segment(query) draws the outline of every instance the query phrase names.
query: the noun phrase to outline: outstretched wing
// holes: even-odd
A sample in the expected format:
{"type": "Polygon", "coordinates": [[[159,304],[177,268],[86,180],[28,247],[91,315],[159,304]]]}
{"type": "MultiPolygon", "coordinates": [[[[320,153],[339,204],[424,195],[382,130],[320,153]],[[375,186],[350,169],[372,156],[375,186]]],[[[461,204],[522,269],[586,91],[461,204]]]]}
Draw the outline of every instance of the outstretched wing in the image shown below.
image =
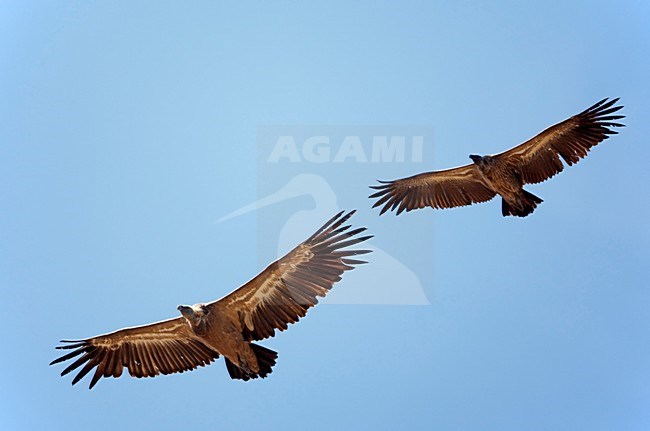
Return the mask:
{"type": "Polygon", "coordinates": [[[208,305],[220,309],[214,311],[235,316],[245,340],[259,340],[274,336],[276,329],[282,331],[305,315],[309,309],[318,303],[317,297],[324,297],[345,271],[353,269],[355,265],[367,262],[350,257],[370,252],[370,250],[342,250],[373,237],[371,236],[357,236],[367,228],[348,229],[352,226],[344,224],[355,211],[352,211],[344,215],[342,211],[331,219],[310,237],[287,254],[267,267],[263,272],[241,287],[223,298],[208,305]]]}
{"type": "Polygon", "coordinates": [[[397,209],[397,215],[404,211],[409,211],[426,207],[439,208],[449,208],[469,205],[473,203],[485,202],[493,198],[497,194],[486,185],[475,168],[471,164],[451,169],[420,174],[410,177],[386,182],[380,181],[383,185],[371,186],[376,192],[368,197],[373,198],[378,198],[372,208],[383,205],[380,214],[397,209]]]}
{"type": "Polygon", "coordinates": [[[625,126],[615,121],[625,117],[621,115],[611,115],[620,110],[623,106],[614,106],[619,99],[610,100],[606,98],[580,113],[566,120],[548,128],[533,138],[511,149],[496,156],[502,159],[511,166],[520,176],[523,183],[538,183],[550,178],[563,170],[564,166],[559,156],[569,165],[576,163],[581,159],[585,157],[590,149],[613,134],[619,133],[611,128],[625,126]]]}
{"type": "Polygon", "coordinates": [[[120,377],[124,367],[128,368],[129,374],[134,377],[154,377],[161,373],[168,374],[190,370],[209,364],[218,357],[218,353],[207,347],[195,336],[184,318],[180,317],[147,325],[123,329],[111,333],[82,340],[62,340],[61,343],[68,343],[56,349],[74,349],[73,351],[54,360],[50,365],[69,360],[82,354],[60,374],[63,376],[83,365],[85,365],[72,380],[73,386],[94,368],[96,369],[89,386],[90,390],[101,377],[120,377]]]}

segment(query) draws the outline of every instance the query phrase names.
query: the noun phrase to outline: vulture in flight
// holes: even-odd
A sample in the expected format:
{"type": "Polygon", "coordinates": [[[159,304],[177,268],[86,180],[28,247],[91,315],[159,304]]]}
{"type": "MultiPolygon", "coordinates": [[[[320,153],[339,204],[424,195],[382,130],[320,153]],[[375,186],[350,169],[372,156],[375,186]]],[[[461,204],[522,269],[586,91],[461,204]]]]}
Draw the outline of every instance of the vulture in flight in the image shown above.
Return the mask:
{"type": "Polygon", "coordinates": [[[372,207],[382,206],[380,215],[389,210],[397,210],[396,214],[429,206],[433,208],[451,208],[489,201],[498,194],[502,199],[502,215],[524,217],[533,212],[542,199],[523,189],[523,185],[539,183],[552,177],[565,169],[561,159],[569,165],[576,163],[587,154],[590,149],[617,132],[611,128],[625,126],[615,121],[621,119],[624,115],[613,115],[623,107],[615,105],[619,98],[609,100],[605,98],[584,111],[548,128],[529,140],[500,154],[483,156],[469,155],[473,163],[450,169],[425,173],[392,181],[378,181],[382,184],[370,187],[378,191],[369,197],[378,199],[372,207]]]}
{"type": "Polygon", "coordinates": [[[83,366],[72,381],[73,385],[95,368],[89,387],[93,387],[101,377],[120,377],[126,367],[131,376],[139,378],[186,371],[209,364],[223,354],[230,378],[246,380],[268,376],[276,362],[277,353],[252,342],[275,336],[275,329],[282,331],[305,315],[310,307],[318,303],[317,297],[324,297],[346,270],[367,262],[353,258],[371,251],[346,248],[367,240],[373,236],[359,236],[366,228],[349,229],[350,225],[346,223],[355,210],[346,214],[338,213],[310,237],[247,283],[221,299],[208,303],[201,303],[191,306],[177,306],[182,316],[147,325],[123,329],[110,333],[76,341],[64,340],[57,349],[68,349],[72,351],[54,360],[51,365],[77,358],[62,371],[63,376],[83,366]]]}

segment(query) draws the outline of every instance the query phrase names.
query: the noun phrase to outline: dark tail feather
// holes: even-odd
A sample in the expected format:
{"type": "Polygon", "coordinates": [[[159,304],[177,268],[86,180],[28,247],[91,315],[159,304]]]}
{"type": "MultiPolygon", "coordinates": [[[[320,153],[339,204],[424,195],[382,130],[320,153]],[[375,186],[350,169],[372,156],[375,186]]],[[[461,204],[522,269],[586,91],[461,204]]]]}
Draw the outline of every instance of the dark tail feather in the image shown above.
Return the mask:
{"type": "Polygon", "coordinates": [[[277,352],[252,343],[250,345],[256,355],[259,368],[259,372],[256,374],[243,369],[235,365],[227,358],[225,358],[227,370],[232,379],[240,379],[246,381],[260,377],[264,378],[272,372],[272,367],[276,364],[276,360],[278,356],[277,352]]]}
{"type": "Polygon", "coordinates": [[[516,208],[512,206],[503,199],[502,200],[502,213],[503,217],[511,215],[512,216],[525,217],[530,214],[534,211],[538,204],[542,204],[543,200],[529,192],[522,190],[522,195],[520,199],[521,209],[516,208]]]}

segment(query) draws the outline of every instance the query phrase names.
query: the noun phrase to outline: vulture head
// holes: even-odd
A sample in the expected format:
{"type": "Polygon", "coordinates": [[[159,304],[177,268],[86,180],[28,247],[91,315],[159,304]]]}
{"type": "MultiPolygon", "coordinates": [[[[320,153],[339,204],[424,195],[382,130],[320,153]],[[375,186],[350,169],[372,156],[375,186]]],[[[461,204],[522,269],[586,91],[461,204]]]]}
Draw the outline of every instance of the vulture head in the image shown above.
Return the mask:
{"type": "Polygon", "coordinates": [[[181,313],[184,318],[193,326],[198,326],[201,322],[201,320],[204,315],[203,309],[199,307],[195,306],[189,306],[179,305],[177,308],[181,313]]]}
{"type": "Polygon", "coordinates": [[[491,163],[494,157],[490,156],[470,155],[470,159],[476,164],[479,165],[483,165],[491,163]]]}

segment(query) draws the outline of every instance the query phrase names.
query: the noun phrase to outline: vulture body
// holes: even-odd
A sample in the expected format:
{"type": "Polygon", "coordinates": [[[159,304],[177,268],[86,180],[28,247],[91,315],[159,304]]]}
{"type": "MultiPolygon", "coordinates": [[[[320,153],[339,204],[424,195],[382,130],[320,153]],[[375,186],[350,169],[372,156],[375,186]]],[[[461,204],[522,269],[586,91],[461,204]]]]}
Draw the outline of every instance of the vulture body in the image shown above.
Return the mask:
{"type": "Polygon", "coordinates": [[[120,377],[125,367],[132,377],[151,377],[190,370],[209,364],[221,355],[225,357],[227,370],[233,379],[248,380],[268,376],[276,362],[277,353],[252,342],[274,336],[276,330],[284,331],[290,323],[295,323],[331,289],[344,272],[366,262],[352,257],[370,252],[369,250],[345,249],[371,238],[371,236],[357,236],[367,228],[348,229],[352,226],[344,224],[354,212],[339,213],[307,239],[283,257],[270,265],[260,274],[222,299],[209,303],[177,307],[182,316],[148,325],[123,329],[107,334],[76,341],[62,340],[63,345],[56,348],[74,350],[52,361],[51,365],[79,357],[62,371],[62,376],[82,366],[72,381],[73,385],[95,368],[89,387],[93,387],[101,377],[120,377]]]}
{"type": "Polygon", "coordinates": [[[618,98],[612,100],[604,99],[579,114],[548,128],[531,139],[503,153],[485,156],[469,155],[474,163],[451,169],[426,173],[392,181],[380,181],[381,185],[370,187],[378,191],[369,197],[378,199],[372,207],[382,206],[380,213],[396,210],[396,214],[426,207],[439,208],[451,208],[489,201],[497,195],[502,197],[502,215],[524,217],[533,212],[542,199],[523,189],[523,185],[543,182],[565,169],[561,159],[570,166],[586,156],[590,149],[617,132],[611,128],[625,126],[615,121],[625,117],[621,115],[612,115],[623,107],[616,105],[618,98]]]}

